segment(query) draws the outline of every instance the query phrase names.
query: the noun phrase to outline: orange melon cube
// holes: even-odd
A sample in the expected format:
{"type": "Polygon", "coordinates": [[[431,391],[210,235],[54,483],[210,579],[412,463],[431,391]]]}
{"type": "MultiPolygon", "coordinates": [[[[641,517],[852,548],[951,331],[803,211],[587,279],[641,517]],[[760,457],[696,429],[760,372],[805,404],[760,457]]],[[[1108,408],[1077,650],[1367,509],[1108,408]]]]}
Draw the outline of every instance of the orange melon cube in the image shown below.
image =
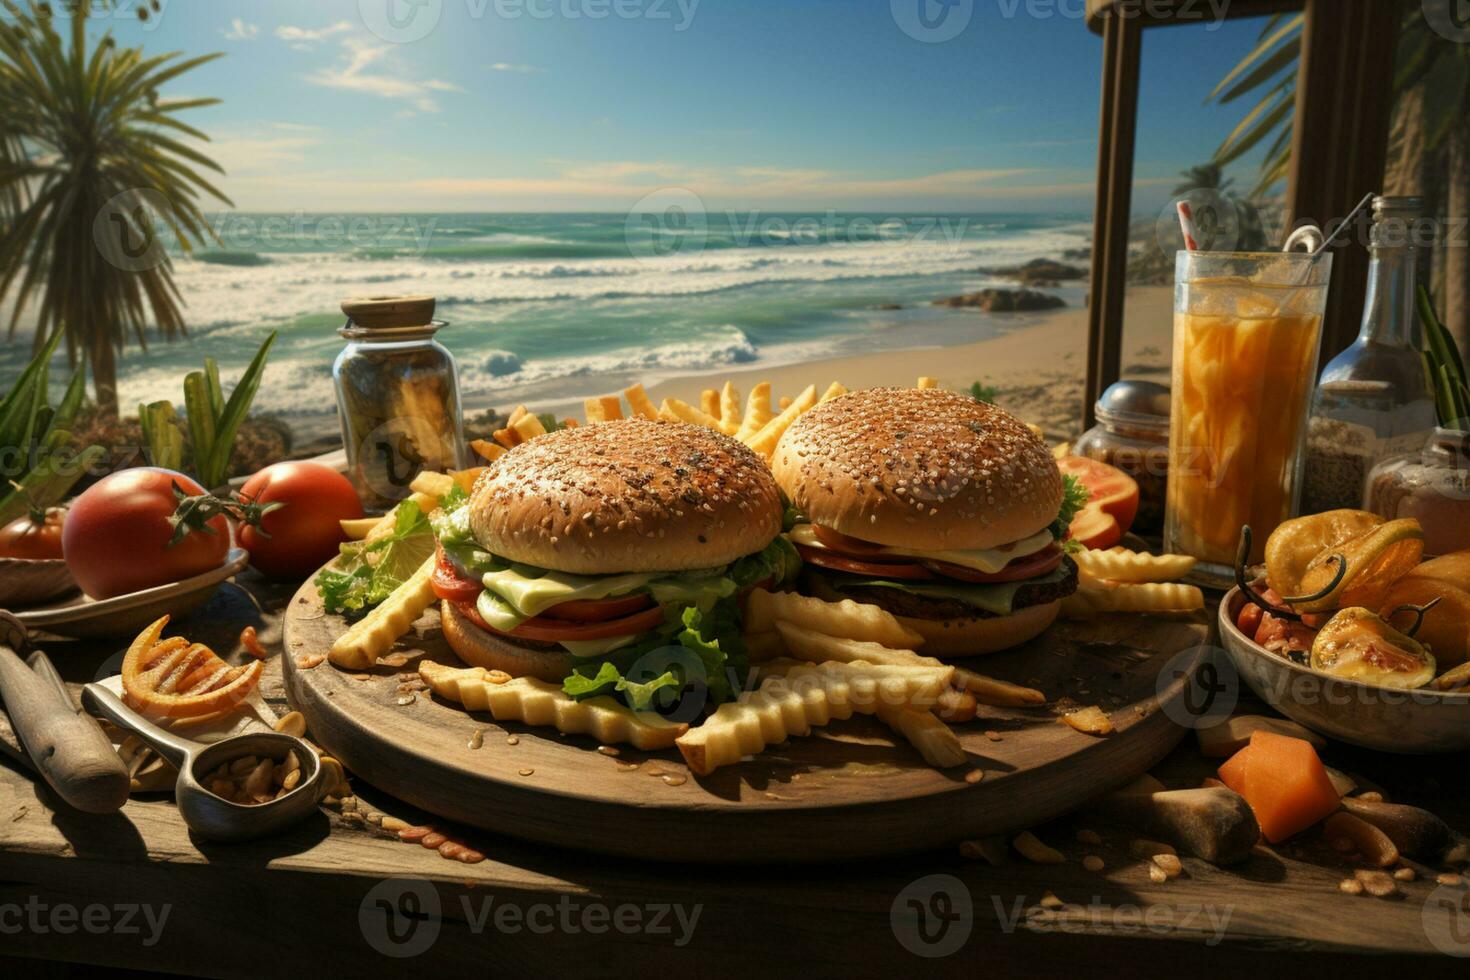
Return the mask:
{"type": "Polygon", "coordinates": [[[1244,797],[1254,813],[1264,836],[1270,843],[1277,843],[1313,825],[1339,809],[1340,798],[1312,745],[1304,740],[1260,730],[1253,733],[1250,744],[1231,757],[1218,771],[1221,781],[1244,797]]]}

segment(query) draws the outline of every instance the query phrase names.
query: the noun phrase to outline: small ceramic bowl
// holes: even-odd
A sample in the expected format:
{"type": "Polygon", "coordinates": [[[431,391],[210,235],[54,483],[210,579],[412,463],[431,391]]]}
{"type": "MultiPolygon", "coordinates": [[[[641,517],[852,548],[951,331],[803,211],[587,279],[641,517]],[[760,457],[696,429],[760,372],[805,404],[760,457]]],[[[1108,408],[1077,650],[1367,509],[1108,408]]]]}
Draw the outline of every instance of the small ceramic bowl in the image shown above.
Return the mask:
{"type": "Polygon", "coordinates": [[[1427,689],[1405,690],[1380,687],[1338,678],[1294,663],[1261,647],[1235,627],[1237,616],[1245,601],[1238,589],[1232,589],[1220,604],[1218,626],[1222,642],[1240,678],[1267,703],[1291,719],[1332,738],[1371,749],[1402,754],[1430,754],[1470,750],[1470,691],[1444,692],[1427,689]]]}
{"type": "Polygon", "coordinates": [[[36,559],[0,558],[0,608],[17,610],[53,599],[77,591],[78,586],[63,559],[36,559]]]}

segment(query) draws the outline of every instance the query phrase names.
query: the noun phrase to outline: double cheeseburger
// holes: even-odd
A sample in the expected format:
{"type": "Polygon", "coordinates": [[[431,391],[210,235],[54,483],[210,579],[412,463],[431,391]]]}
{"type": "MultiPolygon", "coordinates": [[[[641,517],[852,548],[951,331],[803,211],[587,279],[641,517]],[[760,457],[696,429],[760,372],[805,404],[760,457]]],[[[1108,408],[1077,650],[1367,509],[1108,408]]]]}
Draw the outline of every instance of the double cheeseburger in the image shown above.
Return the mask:
{"type": "Polygon", "coordinates": [[[575,698],[610,694],[638,710],[665,707],[690,687],[701,684],[715,703],[730,698],[744,680],[744,649],[739,627],[739,595],[757,586],[771,587],[794,578],[800,562],[781,532],[783,503],[765,461],[737,441],[705,427],[673,422],[627,419],[555,431],[513,448],[488,467],[463,505],[435,518],[438,558],[432,586],[441,600],[444,638],[465,663],[556,683],[575,698]]]}
{"type": "Polygon", "coordinates": [[[772,463],[775,477],[802,518],[788,533],[805,563],[803,586],[822,599],[850,598],[883,607],[925,637],[925,653],[964,655],[992,652],[1032,639],[1054,622],[1062,599],[1077,589],[1077,568],[1064,552],[1068,524],[1087,492],[1062,474],[1047,447],[1025,424],[1003,410],[945,389],[887,389],[859,390],[820,404],[794,421],[777,446],[772,463]]]}

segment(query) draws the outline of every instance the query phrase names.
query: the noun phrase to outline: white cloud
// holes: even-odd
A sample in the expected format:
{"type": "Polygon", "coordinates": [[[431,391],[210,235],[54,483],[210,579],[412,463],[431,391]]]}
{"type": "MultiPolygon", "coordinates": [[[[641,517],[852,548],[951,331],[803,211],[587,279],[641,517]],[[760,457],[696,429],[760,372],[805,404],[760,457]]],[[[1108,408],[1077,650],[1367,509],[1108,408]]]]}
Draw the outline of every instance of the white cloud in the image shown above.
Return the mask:
{"type": "Polygon", "coordinates": [[[278,174],[283,167],[302,164],[306,161],[306,151],[320,143],[317,138],[305,135],[265,137],[227,135],[197,146],[200,150],[222,166],[230,178],[278,174]]]}
{"type": "Polygon", "coordinates": [[[438,104],[427,92],[458,92],[463,90],[452,83],[436,79],[418,80],[393,71],[387,63],[392,49],[390,45],[373,45],[350,37],[342,40],[346,62],[335,69],[320,69],[304,77],[311,84],[390,99],[407,100],[417,111],[430,113],[440,111],[438,104]]]}
{"type": "Polygon", "coordinates": [[[294,132],[316,132],[320,131],[320,127],[316,125],[290,122],[276,121],[271,124],[273,128],[280,130],[294,132]]]}
{"type": "Polygon", "coordinates": [[[307,51],[312,50],[316,44],[334,35],[353,30],[351,21],[342,20],[325,27],[312,29],[288,25],[277,26],[274,34],[280,39],[287,42],[294,50],[307,51]]]}
{"type": "Polygon", "coordinates": [[[532,65],[500,62],[489,65],[492,71],[525,74],[536,74],[543,73],[545,70],[532,65]]]}
{"type": "Polygon", "coordinates": [[[248,23],[240,18],[233,18],[229,28],[222,32],[225,39],[233,41],[247,41],[255,39],[259,34],[259,25],[248,23]]]}

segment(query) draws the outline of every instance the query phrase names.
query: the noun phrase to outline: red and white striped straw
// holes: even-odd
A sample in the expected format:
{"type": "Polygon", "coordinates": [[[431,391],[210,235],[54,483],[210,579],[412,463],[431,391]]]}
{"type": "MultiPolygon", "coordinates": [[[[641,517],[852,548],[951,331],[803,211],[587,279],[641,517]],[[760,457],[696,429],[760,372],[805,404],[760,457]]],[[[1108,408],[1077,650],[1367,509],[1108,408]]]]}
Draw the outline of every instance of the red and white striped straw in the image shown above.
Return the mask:
{"type": "Polygon", "coordinates": [[[1176,203],[1176,208],[1186,248],[1191,251],[1198,250],[1196,232],[1193,221],[1191,207],[1187,201],[1182,200],[1176,203]]]}

